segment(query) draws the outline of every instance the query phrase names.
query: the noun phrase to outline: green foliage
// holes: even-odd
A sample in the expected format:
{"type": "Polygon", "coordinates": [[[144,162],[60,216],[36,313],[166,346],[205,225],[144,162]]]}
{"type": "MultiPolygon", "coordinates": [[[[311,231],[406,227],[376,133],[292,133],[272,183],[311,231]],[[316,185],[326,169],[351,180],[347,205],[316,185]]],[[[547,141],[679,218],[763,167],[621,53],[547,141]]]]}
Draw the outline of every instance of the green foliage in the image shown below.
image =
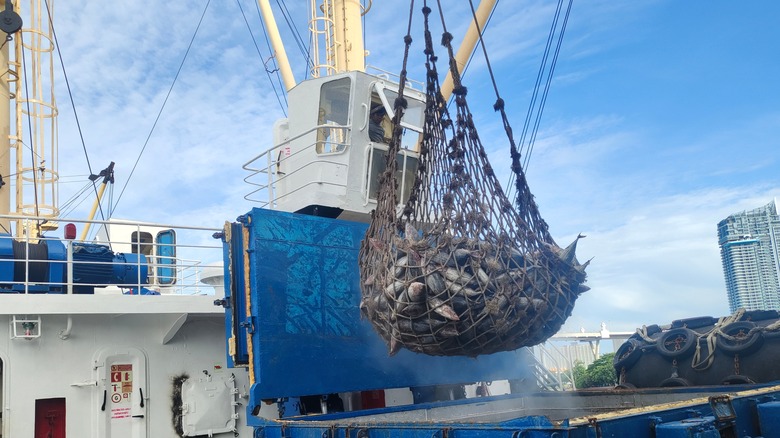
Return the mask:
{"type": "Polygon", "coordinates": [[[604,355],[586,368],[580,361],[575,365],[573,371],[576,387],[579,389],[594,387],[607,387],[616,385],[617,381],[617,377],[613,365],[614,352],[604,355]]]}

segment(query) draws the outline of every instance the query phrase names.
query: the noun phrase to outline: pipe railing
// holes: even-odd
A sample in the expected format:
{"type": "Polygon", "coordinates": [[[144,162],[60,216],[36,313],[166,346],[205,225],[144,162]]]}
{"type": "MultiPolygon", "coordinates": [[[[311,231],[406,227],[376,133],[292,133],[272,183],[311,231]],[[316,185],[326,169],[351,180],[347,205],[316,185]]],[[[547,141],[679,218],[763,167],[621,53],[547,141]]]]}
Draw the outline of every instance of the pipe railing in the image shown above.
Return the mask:
{"type": "Polygon", "coordinates": [[[273,209],[276,201],[283,196],[277,197],[275,189],[276,184],[299,172],[306,167],[316,164],[337,165],[344,165],[344,163],[322,159],[329,156],[345,154],[349,148],[351,125],[320,124],[313,127],[291,138],[285,140],[269,148],[247,161],[241,168],[251,173],[243,179],[248,184],[256,188],[243,197],[244,199],[254,202],[260,202],[262,206],[273,209]],[[289,155],[281,157],[285,147],[289,147],[291,143],[301,138],[316,132],[321,129],[326,129],[330,132],[339,131],[344,132],[339,136],[347,141],[334,143],[326,140],[316,140],[310,144],[295,151],[290,151],[289,155]],[[311,153],[320,158],[305,165],[282,174],[278,170],[283,163],[305,153],[311,153]],[[323,144],[337,144],[337,151],[318,153],[312,151],[323,144]],[[267,201],[252,196],[267,189],[267,201]],[[254,167],[254,164],[265,157],[266,164],[262,167],[254,167]],[[257,175],[265,175],[266,178],[260,177],[261,181],[256,181],[257,175]]]}
{"type": "MultiPolygon", "coordinates": [[[[70,294],[82,288],[98,288],[97,293],[138,293],[142,288],[166,294],[190,295],[212,293],[212,286],[200,282],[208,262],[222,261],[222,243],[211,236],[222,229],[149,223],[134,223],[122,221],[80,220],[61,219],[56,222],[87,224],[103,227],[104,233],[91,241],[67,240],[53,236],[53,232],[38,238],[27,236],[18,238],[6,233],[0,233],[0,252],[0,293],[57,293],[70,294]],[[136,271],[135,279],[126,278],[122,283],[107,284],[74,280],[74,272],[97,272],[101,275],[106,275],[109,268],[112,273],[118,268],[120,272],[129,267],[136,271]],[[74,243],[105,245],[111,253],[111,261],[101,260],[74,260],[73,253],[74,243]],[[165,230],[175,230],[176,243],[158,243],[153,238],[151,242],[140,241],[141,233],[153,234],[165,230]],[[145,256],[123,262],[115,254],[139,254],[145,256]],[[39,244],[54,241],[62,242],[65,254],[57,253],[52,244],[48,243],[44,246],[39,244]],[[169,248],[173,245],[175,249],[173,255],[166,255],[157,251],[161,248],[169,248]],[[52,278],[52,271],[61,270],[62,274],[52,278]],[[143,268],[147,270],[146,279],[142,275],[143,268]],[[52,255],[59,259],[51,260],[52,255]]],[[[32,216],[0,215],[18,220],[36,221],[42,218],[32,216]]]]}

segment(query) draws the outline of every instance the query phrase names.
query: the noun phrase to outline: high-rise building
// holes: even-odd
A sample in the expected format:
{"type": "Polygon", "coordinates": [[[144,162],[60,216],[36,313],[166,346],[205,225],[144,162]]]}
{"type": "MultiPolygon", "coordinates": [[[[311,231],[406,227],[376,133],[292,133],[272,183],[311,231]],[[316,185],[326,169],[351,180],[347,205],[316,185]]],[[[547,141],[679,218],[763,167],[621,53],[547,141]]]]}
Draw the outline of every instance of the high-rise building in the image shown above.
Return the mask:
{"type": "Polygon", "coordinates": [[[747,310],[770,309],[780,309],[780,220],[775,199],[763,207],[734,214],[718,223],[718,237],[730,309],[732,313],[741,307],[747,310]]]}

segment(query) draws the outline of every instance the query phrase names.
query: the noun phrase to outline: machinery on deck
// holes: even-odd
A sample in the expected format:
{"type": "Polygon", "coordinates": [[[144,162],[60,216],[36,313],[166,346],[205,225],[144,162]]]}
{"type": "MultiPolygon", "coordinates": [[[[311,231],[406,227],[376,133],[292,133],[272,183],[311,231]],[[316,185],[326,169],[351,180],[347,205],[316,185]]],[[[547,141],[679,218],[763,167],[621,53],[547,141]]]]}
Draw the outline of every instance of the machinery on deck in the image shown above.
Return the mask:
{"type": "Polygon", "coordinates": [[[9,235],[0,233],[0,292],[35,293],[65,293],[92,294],[97,286],[117,285],[135,294],[141,293],[146,294],[151,292],[139,286],[148,282],[148,269],[146,257],[142,254],[124,253],[115,253],[106,245],[55,239],[41,239],[36,242],[14,239],[9,235]],[[68,291],[68,283],[72,283],[72,290],[68,291]]]}

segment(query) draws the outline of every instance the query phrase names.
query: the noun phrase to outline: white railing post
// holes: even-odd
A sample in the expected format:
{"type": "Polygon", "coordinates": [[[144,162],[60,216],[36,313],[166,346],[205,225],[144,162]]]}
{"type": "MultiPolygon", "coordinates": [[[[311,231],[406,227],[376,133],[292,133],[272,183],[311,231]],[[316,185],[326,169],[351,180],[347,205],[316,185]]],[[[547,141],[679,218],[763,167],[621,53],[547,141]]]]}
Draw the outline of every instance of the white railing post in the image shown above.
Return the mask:
{"type": "Polygon", "coordinates": [[[26,230],[25,235],[25,253],[26,251],[25,260],[25,273],[24,288],[25,294],[29,294],[29,277],[30,259],[29,236],[29,229],[25,221],[25,226],[26,230]]]}
{"type": "MultiPolygon", "coordinates": [[[[140,238],[141,240],[141,229],[140,225],[136,225],[136,243],[137,247],[136,268],[136,274],[137,280],[136,280],[138,287],[137,292],[139,296],[141,293],[140,285],[141,283],[141,258],[142,254],[141,245],[140,238]]],[[[149,274],[147,271],[147,278],[149,278],[149,274]]],[[[131,254],[132,252],[132,242],[131,244],[131,254]]],[[[149,264],[147,261],[147,267],[149,264]]],[[[127,260],[124,261],[127,263],[127,260]]]]}
{"type": "Polygon", "coordinates": [[[66,247],[67,261],[66,265],[67,275],[66,280],[67,294],[71,295],[73,292],[73,241],[68,238],[66,247]]]}
{"type": "Polygon", "coordinates": [[[273,188],[273,172],[272,168],[273,164],[272,153],[270,149],[267,153],[267,161],[268,165],[267,169],[268,169],[267,173],[268,181],[267,189],[268,195],[268,205],[270,209],[274,209],[273,204],[274,199],[273,188]]]}

